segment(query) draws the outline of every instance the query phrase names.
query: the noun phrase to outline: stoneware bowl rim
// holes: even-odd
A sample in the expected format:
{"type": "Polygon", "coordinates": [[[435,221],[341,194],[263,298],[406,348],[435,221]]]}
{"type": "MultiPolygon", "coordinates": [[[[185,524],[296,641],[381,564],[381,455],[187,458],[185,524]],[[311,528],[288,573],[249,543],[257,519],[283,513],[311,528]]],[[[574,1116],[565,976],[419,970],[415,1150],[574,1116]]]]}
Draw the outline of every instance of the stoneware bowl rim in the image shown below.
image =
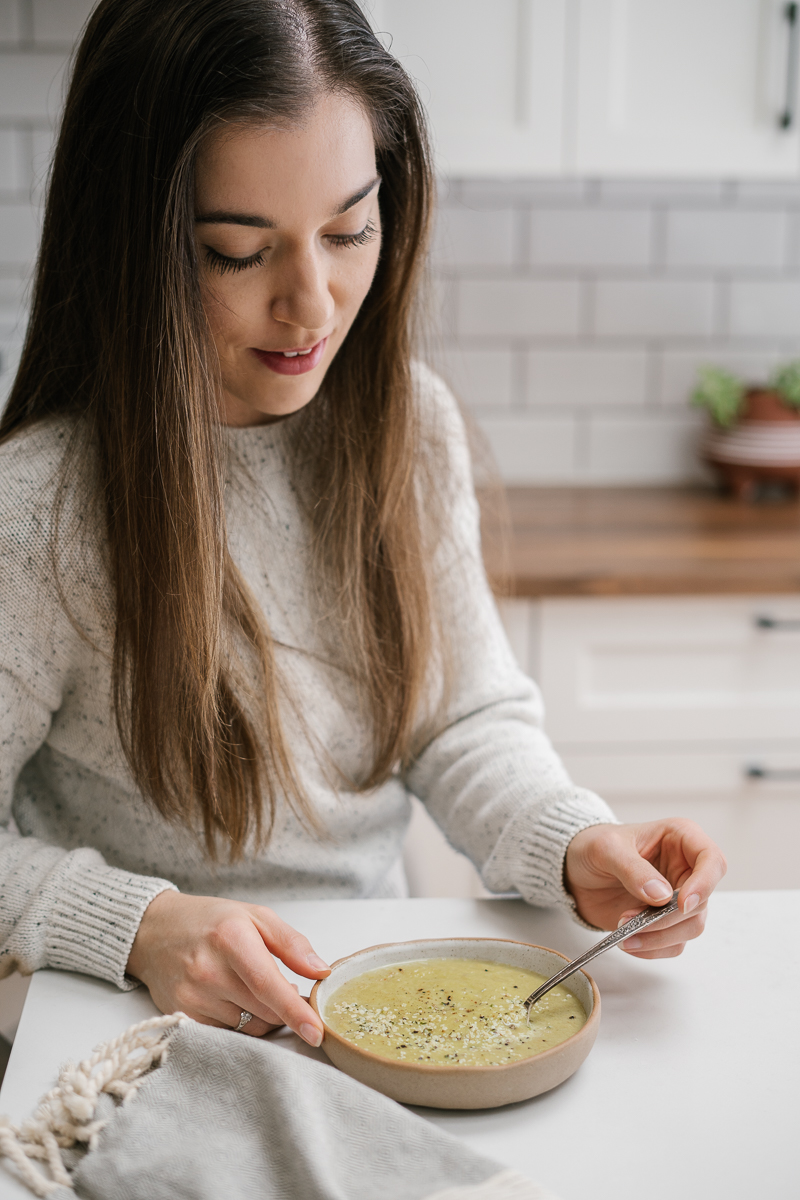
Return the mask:
{"type": "MultiPolygon", "coordinates": [[[[466,1072],[492,1075],[517,1069],[522,1065],[530,1065],[533,1061],[541,1063],[559,1054],[564,1048],[593,1035],[600,1018],[600,993],[592,976],[585,969],[575,973],[584,976],[590,986],[592,995],[592,1010],[583,1026],[566,1040],[544,1051],[503,1064],[456,1064],[408,1062],[387,1057],[364,1049],[330,1028],[319,1008],[316,995],[319,988],[330,983],[336,968],[354,959],[378,950],[393,948],[400,950],[437,943],[459,942],[505,944],[545,951],[568,963],[570,959],[562,953],[545,946],[513,939],[494,937],[468,937],[452,936],[375,944],[331,962],[331,975],[314,983],[309,999],[311,1005],[324,1024],[325,1039],[329,1038],[369,1061],[404,1072],[438,1075],[455,1075],[466,1072]]],[[[402,957],[398,957],[397,962],[408,961],[402,957]]],[[[564,984],[569,989],[569,980],[564,984]]]]}

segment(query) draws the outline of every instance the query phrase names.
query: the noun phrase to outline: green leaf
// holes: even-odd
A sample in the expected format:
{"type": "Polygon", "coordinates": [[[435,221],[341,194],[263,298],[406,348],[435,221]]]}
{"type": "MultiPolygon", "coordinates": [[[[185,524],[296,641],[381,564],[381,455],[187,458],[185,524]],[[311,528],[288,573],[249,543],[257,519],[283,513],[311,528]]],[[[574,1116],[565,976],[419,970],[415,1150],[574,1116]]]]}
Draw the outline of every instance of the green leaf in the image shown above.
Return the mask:
{"type": "Polygon", "coordinates": [[[725,428],[733,426],[740,412],[745,392],[745,386],[733,375],[718,368],[706,366],[698,370],[698,383],[691,396],[691,403],[696,406],[707,408],[715,422],[725,428]]]}
{"type": "Polygon", "coordinates": [[[800,408],[800,360],[794,360],[774,372],[770,380],[771,386],[779,393],[786,404],[796,408],[800,408]]]}

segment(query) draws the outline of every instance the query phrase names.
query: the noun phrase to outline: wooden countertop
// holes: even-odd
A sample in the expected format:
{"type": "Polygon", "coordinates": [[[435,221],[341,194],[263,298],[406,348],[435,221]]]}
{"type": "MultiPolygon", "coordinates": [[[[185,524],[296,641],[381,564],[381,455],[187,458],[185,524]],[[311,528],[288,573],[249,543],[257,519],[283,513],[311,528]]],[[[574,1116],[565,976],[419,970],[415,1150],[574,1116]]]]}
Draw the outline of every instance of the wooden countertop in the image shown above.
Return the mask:
{"type": "Polygon", "coordinates": [[[507,527],[504,536],[495,497],[482,496],[484,552],[488,572],[499,593],[518,597],[616,595],[800,593],[800,503],[796,499],[748,504],[703,489],[646,487],[575,488],[517,487],[506,489],[507,527]]]}

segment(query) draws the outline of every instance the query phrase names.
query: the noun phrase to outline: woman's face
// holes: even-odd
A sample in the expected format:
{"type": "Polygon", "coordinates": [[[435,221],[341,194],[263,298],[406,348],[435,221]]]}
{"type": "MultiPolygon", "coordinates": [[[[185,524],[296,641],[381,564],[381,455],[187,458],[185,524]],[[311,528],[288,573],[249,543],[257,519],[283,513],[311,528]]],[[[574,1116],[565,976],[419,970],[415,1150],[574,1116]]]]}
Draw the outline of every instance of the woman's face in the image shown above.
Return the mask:
{"type": "Polygon", "coordinates": [[[235,426],[257,425],[297,412],[315,396],[369,289],[378,263],[381,234],[374,141],[368,117],[357,103],[338,94],[324,94],[297,127],[245,127],[214,134],[200,150],[196,176],[196,232],[203,302],[221,364],[223,391],[223,422],[235,426]]]}

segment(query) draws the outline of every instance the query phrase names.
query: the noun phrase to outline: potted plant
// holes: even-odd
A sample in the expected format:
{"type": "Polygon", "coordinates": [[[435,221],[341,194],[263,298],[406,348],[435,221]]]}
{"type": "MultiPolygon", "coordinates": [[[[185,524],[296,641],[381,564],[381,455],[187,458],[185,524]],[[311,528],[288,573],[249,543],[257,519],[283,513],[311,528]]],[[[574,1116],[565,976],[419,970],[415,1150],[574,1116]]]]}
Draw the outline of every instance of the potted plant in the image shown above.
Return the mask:
{"type": "Polygon", "coordinates": [[[752,498],[759,484],[766,482],[780,482],[800,491],[800,359],[777,369],[766,385],[747,385],[728,372],[714,367],[701,367],[697,386],[690,399],[693,404],[707,409],[712,419],[713,427],[703,446],[704,459],[712,465],[726,487],[739,498],[752,498]]]}

